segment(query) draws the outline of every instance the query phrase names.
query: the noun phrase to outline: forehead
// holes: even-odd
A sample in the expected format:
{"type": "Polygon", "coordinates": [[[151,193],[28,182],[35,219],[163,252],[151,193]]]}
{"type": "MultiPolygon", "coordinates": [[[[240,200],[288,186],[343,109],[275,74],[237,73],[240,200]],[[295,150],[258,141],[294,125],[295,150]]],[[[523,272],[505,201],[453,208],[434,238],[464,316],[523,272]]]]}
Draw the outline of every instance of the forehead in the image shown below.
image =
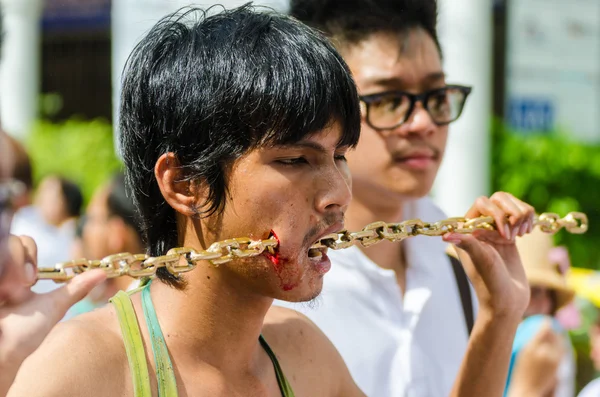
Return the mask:
{"type": "Polygon", "coordinates": [[[421,29],[413,29],[404,34],[378,33],[372,35],[355,45],[347,47],[344,51],[345,58],[353,74],[360,93],[365,94],[376,89],[399,89],[414,90],[425,89],[444,81],[442,65],[440,54],[434,41],[428,33],[421,29]]]}

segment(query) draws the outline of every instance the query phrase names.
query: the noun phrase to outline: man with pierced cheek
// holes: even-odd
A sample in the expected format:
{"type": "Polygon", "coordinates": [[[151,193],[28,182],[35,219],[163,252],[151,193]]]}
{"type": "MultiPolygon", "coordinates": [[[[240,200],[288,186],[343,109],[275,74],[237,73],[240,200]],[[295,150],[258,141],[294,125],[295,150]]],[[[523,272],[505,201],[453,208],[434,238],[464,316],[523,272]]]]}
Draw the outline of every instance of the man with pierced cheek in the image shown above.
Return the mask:
{"type": "MultiPolygon", "coordinates": [[[[127,181],[140,215],[148,253],[155,258],[178,246],[203,251],[218,241],[245,236],[253,240],[277,237],[278,245],[258,256],[216,264],[198,259],[195,270],[181,274],[160,267],[151,282],[130,293],[119,292],[108,306],[62,323],[22,368],[8,396],[104,395],[109,396],[290,396],[363,397],[337,350],[316,326],[296,311],[271,306],[274,300],[307,301],[320,294],[330,264],[326,250],[311,248],[318,239],[344,228],[344,215],[351,199],[351,178],[345,155],[358,143],[361,117],[357,91],[346,64],[326,38],[292,18],[248,5],[219,13],[188,9],[162,19],[139,43],[130,57],[124,73],[120,118],[121,146],[127,181]]],[[[473,258],[472,274],[476,290],[489,304],[477,323],[452,396],[502,395],[514,331],[526,305],[528,293],[515,245],[494,231],[484,235],[462,237],[451,235],[473,258]]],[[[185,267],[187,258],[182,256],[180,266],[185,267]]]]}

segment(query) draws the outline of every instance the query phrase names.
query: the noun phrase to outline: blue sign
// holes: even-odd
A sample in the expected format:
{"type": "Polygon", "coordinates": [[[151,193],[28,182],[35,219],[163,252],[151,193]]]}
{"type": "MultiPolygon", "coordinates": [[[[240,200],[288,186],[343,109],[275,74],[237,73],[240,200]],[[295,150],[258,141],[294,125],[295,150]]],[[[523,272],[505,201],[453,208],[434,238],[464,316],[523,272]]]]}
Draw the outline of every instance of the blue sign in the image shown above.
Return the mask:
{"type": "Polygon", "coordinates": [[[550,100],[541,98],[511,98],[509,102],[509,110],[508,114],[510,126],[517,130],[528,132],[549,132],[554,128],[555,114],[555,109],[554,105],[550,100]]]}
{"type": "Polygon", "coordinates": [[[84,1],[78,0],[44,0],[44,11],[42,19],[42,26],[45,31],[67,31],[106,30],[110,29],[111,0],[88,0],[84,1]]]}

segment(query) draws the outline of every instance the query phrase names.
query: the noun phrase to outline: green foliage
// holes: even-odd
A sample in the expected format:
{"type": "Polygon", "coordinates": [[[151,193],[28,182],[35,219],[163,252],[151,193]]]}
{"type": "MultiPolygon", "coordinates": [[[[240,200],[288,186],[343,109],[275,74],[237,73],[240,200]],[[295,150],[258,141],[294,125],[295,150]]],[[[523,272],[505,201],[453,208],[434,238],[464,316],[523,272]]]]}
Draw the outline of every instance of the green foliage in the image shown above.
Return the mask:
{"type": "Polygon", "coordinates": [[[110,123],[102,119],[87,121],[75,118],[59,123],[54,123],[42,120],[37,122],[25,143],[32,160],[34,171],[34,180],[36,184],[44,177],[50,174],[58,174],[72,180],[78,184],[82,190],[86,204],[96,188],[109,179],[113,173],[121,168],[121,164],[115,154],[113,140],[112,128],[110,123]]]}
{"type": "Polygon", "coordinates": [[[593,146],[571,141],[565,135],[558,132],[551,134],[532,134],[525,136],[511,131],[499,121],[495,121],[493,125],[492,184],[494,191],[501,190],[509,192],[533,205],[538,212],[556,212],[562,216],[571,211],[582,211],[588,215],[590,223],[589,231],[584,235],[572,235],[562,231],[556,235],[556,243],[568,247],[572,264],[579,267],[600,269],[600,207],[600,146],[593,146]]]}

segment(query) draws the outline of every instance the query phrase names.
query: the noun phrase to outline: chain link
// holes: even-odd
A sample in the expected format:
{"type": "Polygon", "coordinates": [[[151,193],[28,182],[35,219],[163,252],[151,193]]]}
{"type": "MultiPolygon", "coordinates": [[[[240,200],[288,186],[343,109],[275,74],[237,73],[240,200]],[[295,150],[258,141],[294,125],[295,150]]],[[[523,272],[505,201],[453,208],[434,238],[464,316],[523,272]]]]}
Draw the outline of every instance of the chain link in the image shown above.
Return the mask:
{"type": "MultiPolygon", "coordinates": [[[[246,258],[261,255],[265,250],[274,253],[279,243],[275,237],[256,241],[243,237],[213,243],[207,250],[198,250],[186,247],[172,248],[164,256],[153,257],[143,254],[120,253],[97,260],[78,259],[57,264],[52,268],[38,268],[38,279],[48,279],[64,283],[82,272],[99,268],[104,270],[109,278],[127,275],[134,278],[149,277],[155,275],[157,270],[164,267],[171,273],[175,275],[193,270],[199,261],[207,261],[216,266],[229,262],[237,258],[246,258]]],[[[367,248],[384,240],[395,242],[419,235],[430,236],[441,236],[449,232],[468,234],[478,230],[495,230],[495,223],[492,217],[479,217],[474,219],[452,218],[433,223],[427,223],[417,219],[408,220],[400,223],[375,222],[365,226],[362,230],[355,232],[342,231],[325,236],[312,246],[313,249],[326,248],[335,250],[344,249],[358,243],[367,248]]],[[[574,234],[582,234],[588,230],[588,220],[586,214],[572,211],[563,218],[553,213],[544,213],[536,217],[533,226],[539,226],[542,232],[555,233],[562,229],[574,234]]]]}

